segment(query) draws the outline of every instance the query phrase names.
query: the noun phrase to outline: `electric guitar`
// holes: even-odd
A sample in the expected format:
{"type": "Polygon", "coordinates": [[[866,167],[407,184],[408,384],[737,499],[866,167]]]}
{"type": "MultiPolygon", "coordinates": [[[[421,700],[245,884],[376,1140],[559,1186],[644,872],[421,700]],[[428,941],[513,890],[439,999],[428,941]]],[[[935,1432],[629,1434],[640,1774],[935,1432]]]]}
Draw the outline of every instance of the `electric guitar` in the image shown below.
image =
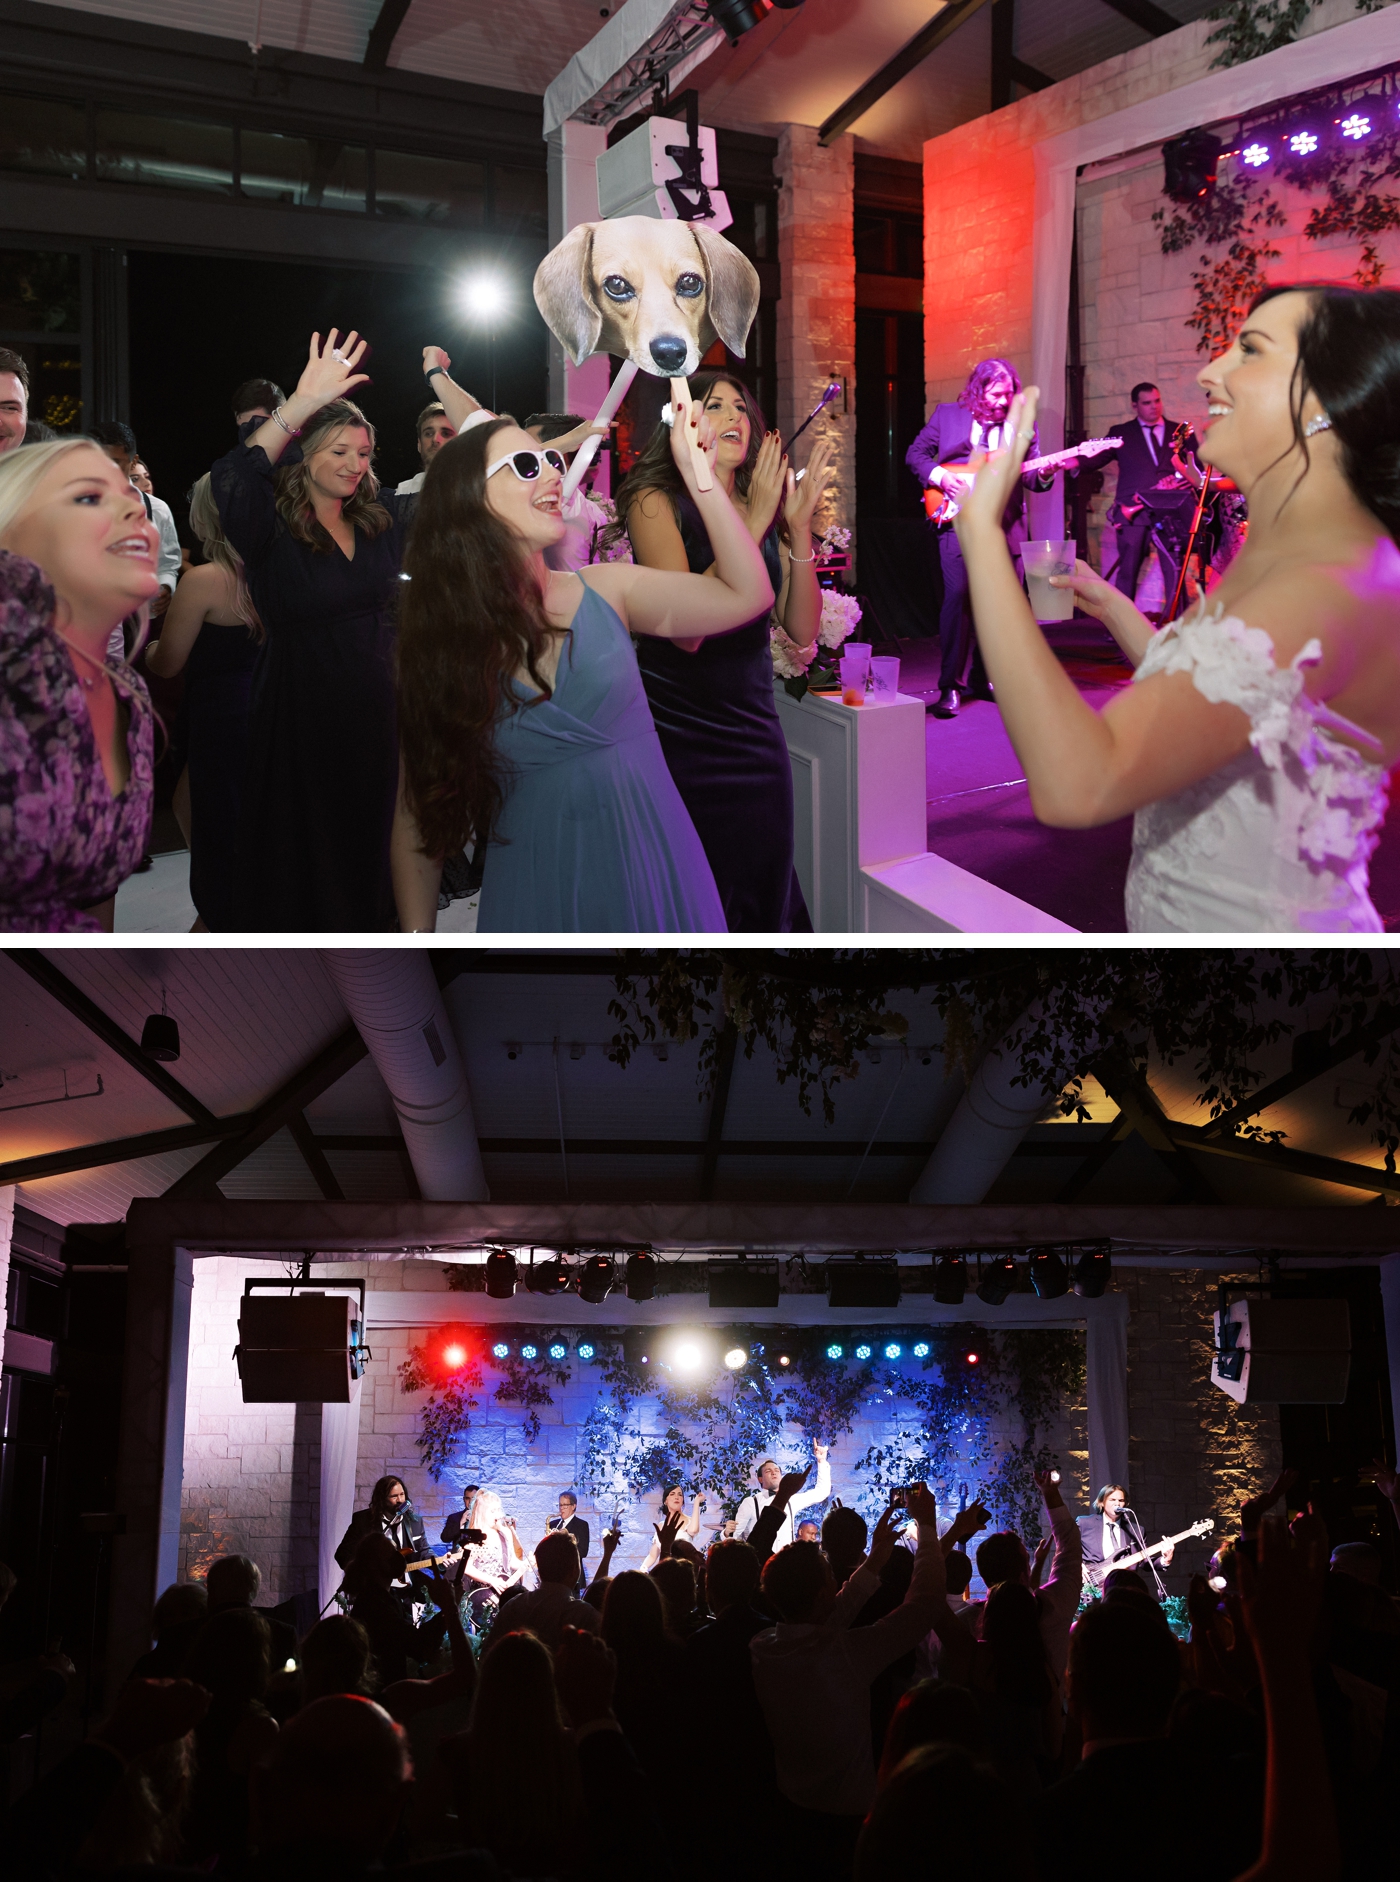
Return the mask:
{"type": "MultiPolygon", "coordinates": [[[[1077,458],[1092,456],[1104,451],[1120,447],[1123,441],[1120,436],[1086,440],[1078,445],[1028,461],[1022,465],[1020,474],[1024,475],[1059,466],[1077,458]]],[[[923,500],[927,516],[936,526],[951,522],[960,509],[960,500],[931,484],[924,491],[923,500]]],[[[946,468],[961,469],[965,467],[951,465],[946,468]]]]}
{"type": "Polygon", "coordinates": [[[1120,1553],[1116,1559],[1110,1562],[1083,1564],[1083,1575],[1085,1582],[1095,1588],[1101,1588],[1108,1574],[1117,1569],[1128,1569],[1157,1556],[1180,1541],[1210,1533],[1214,1526],[1212,1519],[1202,1519],[1189,1528],[1134,1553],[1120,1553]]]}

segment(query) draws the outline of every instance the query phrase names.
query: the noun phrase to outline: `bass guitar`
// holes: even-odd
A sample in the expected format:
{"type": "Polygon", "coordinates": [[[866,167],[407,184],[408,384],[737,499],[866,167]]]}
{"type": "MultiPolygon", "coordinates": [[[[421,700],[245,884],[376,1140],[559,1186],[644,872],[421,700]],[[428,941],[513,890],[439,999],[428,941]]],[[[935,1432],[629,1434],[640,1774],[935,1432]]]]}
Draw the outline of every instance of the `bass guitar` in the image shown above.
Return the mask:
{"type": "Polygon", "coordinates": [[[1122,1552],[1111,1562],[1082,1564],[1084,1581],[1095,1589],[1101,1588],[1109,1573],[1117,1569],[1128,1569],[1154,1558],[1181,1541],[1210,1533],[1214,1526],[1212,1519],[1202,1519],[1189,1528],[1138,1551],[1130,1553],[1122,1552]]]}
{"type": "MultiPolygon", "coordinates": [[[[1120,436],[1086,440],[1078,445],[1028,461],[1021,466],[1021,476],[1066,464],[1075,459],[1094,455],[1107,450],[1119,448],[1123,441],[1120,436]]],[[[960,509],[959,499],[931,484],[924,491],[923,500],[927,516],[936,526],[950,523],[960,509]]],[[[962,468],[951,465],[946,468],[962,468]]]]}

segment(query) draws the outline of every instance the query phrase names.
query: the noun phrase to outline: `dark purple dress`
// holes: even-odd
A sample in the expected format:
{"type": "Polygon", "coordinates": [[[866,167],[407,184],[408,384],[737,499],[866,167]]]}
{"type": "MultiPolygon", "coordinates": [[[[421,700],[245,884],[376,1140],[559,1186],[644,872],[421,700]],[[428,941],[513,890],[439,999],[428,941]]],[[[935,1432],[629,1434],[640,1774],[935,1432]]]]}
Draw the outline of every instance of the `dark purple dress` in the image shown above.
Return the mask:
{"type": "MultiPolygon", "coordinates": [[[[394,518],[393,528],[373,537],[358,531],[352,560],[335,547],[319,550],[293,536],[275,508],[275,472],[263,451],[240,444],[212,467],[212,487],[226,536],[244,562],[250,594],[267,633],[253,673],[248,726],[248,758],[241,791],[236,867],[229,918],[233,929],[252,932],[384,932],[396,926],[389,866],[389,842],[397,790],[398,752],[393,664],[395,613],[407,500],[382,491],[379,500],[394,518]]],[[[294,445],[281,462],[298,461],[294,445]]]]}
{"type": "MultiPolygon", "coordinates": [[[[693,654],[660,637],[638,636],[637,658],[651,711],[669,769],[710,862],[729,932],[811,932],[811,923],[794,866],[794,816],[791,765],[775,702],[768,613],[724,634],[709,636],[693,654]]],[[[688,494],[677,500],[679,526],[692,573],[704,573],[715,560],[704,523],[688,494]]],[[[776,533],[771,530],[761,546],[776,596],[782,575],[776,533]]]]}
{"type": "Polygon", "coordinates": [[[128,715],[127,742],[131,775],[115,799],[107,783],[73,659],[54,630],[55,596],[41,570],[28,560],[0,550],[0,932],[101,932],[98,922],[83,911],[110,898],[144,855],[151,823],[153,791],[153,711],[144,683],[124,662],[108,662],[108,672],[128,715]]]}

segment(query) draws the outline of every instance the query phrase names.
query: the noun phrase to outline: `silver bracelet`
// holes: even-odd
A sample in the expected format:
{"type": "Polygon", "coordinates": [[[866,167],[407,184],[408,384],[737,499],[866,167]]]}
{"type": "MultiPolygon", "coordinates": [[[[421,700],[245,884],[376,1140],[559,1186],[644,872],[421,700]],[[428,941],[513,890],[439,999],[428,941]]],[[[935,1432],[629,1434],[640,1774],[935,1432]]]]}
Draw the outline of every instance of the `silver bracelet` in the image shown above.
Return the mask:
{"type": "Polygon", "coordinates": [[[282,416],[282,407],[275,407],[270,416],[288,436],[294,438],[301,435],[300,428],[292,429],[282,416]]]}
{"type": "Polygon", "coordinates": [[[812,563],[815,559],[815,552],[805,558],[798,557],[789,549],[789,558],[790,562],[798,563],[804,565],[812,563]]]}

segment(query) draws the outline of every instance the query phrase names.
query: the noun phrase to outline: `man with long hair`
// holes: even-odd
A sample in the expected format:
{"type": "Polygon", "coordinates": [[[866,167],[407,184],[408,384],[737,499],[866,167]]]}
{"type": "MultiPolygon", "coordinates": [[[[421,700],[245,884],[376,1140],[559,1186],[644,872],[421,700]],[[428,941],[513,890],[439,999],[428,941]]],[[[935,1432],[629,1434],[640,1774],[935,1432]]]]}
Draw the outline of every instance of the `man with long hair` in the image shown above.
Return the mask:
{"type": "MultiPolygon", "coordinates": [[[[971,485],[965,467],[974,453],[1002,448],[1007,411],[1023,384],[1011,362],[990,357],[977,363],[956,401],[938,403],[906,454],[906,462],[923,485],[935,488],[957,503],[971,485]]],[[[994,700],[994,692],[984,667],[971,616],[967,570],[950,517],[938,525],[938,548],[944,590],[939,617],[940,661],[939,696],[928,709],[940,719],[956,718],[964,699],[994,700]],[[970,674],[963,678],[970,650],[972,658],[970,674]]],[[[1014,550],[1026,537],[1022,488],[1047,490],[1054,473],[1024,476],[1004,510],[1003,527],[1014,550]]],[[[1038,436],[1031,437],[1027,458],[1039,455],[1038,436]]]]}
{"type": "MultiPolygon", "coordinates": [[[[414,1509],[403,1481],[396,1476],[380,1477],[374,1486],[368,1508],[354,1513],[351,1522],[335,1552],[336,1561],[343,1569],[347,1569],[367,1537],[380,1533],[391,1543],[405,1562],[424,1559],[429,1552],[422,1520],[414,1509]]],[[[405,1573],[392,1585],[407,1606],[412,1600],[410,1577],[405,1573]]],[[[431,1592],[431,1587],[418,1571],[422,1592],[431,1592]]]]}

